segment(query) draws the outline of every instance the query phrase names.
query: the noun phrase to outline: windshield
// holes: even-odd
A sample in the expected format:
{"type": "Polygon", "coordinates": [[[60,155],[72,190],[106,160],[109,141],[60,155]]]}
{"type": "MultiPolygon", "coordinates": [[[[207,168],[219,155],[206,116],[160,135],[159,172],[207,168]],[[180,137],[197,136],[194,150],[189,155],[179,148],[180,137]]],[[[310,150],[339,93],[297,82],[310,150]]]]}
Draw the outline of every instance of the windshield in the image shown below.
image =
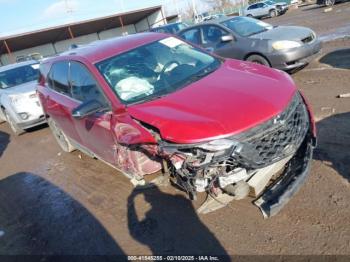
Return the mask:
{"type": "Polygon", "coordinates": [[[4,89],[19,85],[36,80],[38,79],[39,73],[39,64],[30,64],[32,65],[27,65],[15,68],[0,72],[0,89],[4,89]]]}
{"type": "Polygon", "coordinates": [[[222,24],[227,27],[234,32],[241,36],[246,37],[259,33],[269,30],[273,28],[273,26],[269,24],[252,18],[246,17],[234,17],[234,18],[222,22],[221,24],[222,24]]]}
{"type": "Polygon", "coordinates": [[[217,59],[182,41],[173,37],[169,37],[140,47],[100,62],[96,65],[101,74],[102,74],[112,89],[123,102],[127,104],[145,102],[165,95],[173,92],[209,74],[218,68],[221,62],[217,59]]]}

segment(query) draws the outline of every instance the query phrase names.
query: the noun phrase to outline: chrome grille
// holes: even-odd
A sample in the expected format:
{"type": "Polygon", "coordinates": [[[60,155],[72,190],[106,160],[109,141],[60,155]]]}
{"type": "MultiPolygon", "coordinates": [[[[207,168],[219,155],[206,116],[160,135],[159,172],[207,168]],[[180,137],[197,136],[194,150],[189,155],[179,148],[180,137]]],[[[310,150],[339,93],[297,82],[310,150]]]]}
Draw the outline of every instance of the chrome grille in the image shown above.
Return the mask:
{"type": "Polygon", "coordinates": [[[302,39],[301,40],[304,44],[312,42],[315,38],[314,34],[313,34],[309,35],[309,36],[302,39]]]}
{"type": "Polygon", "coordinates": [[[282,113],[265,123],[246,132],[237,139],[242,142],[240,148],[237,148],[233,156],[241,164],[248,167],[259,168],[269,165],[295,153],[303,141],[309,128],[309,117],[307,109],[299,93],[297,93],[289,105],[282,113]]]}

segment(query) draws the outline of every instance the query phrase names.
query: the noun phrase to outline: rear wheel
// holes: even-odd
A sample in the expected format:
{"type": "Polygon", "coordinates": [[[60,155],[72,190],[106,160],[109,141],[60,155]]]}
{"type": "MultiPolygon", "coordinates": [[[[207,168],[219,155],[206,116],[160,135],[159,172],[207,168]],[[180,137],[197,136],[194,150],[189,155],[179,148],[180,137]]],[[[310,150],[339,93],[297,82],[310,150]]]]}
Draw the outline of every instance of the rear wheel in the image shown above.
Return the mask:
{"type": "Polygon", "coordinates": [[[325,0],[324,4],[325,2],[325,6],[333,6],[335,4],[335,0],[325,0]]]}
{"type": "Polygon", "coordinates": [[[6,122],[6,117],[4,113],[4,108],[0,107],[0,124],[6,122]]]}
{"type": "Polygon", "coordinates": [[[67,137],[64,133],[57,125],[54,120],[53,121],[50,117],[48,120],[48,124],[56,140],[61,148],[64,152],[71,152],[75,150],[75,149],[72,145],[67,137]]]}
{"type": "Polygon", "coordinates": [[[248,14],[247,17],[252,17],[250,18],[254,17],[250,14],[248,14]]]}
{"type": "Polygon", "coordinates": [[[252,62],[258,64],[264,65],[270,67],[269,61],[263,57],[259,55],[254,54],[256,55],[250,55],[250,56],[246,58],[246,61],[252,62]]]}
{"type": "Polygon", "coordinates": [[[14,119],[6,112],[8,111],[4,111],[4,114],[9,125],[13,133],[17,136],[18,136],[24,133],[26,131],[24,130],[18,126],[14,119]]]}
{"type": "Polygon", "coordinates": [[[269,14],[271,18],[273,17],[276,17],[277,15],[277,11],[275,10],[271,10],[270,9],[269,14]]]}

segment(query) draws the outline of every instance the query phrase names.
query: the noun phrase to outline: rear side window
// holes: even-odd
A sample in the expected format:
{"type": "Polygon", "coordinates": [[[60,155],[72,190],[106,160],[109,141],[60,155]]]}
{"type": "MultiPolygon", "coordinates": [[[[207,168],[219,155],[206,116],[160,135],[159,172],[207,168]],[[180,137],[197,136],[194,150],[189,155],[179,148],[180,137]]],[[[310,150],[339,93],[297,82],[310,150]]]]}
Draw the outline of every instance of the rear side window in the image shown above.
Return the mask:
{"type": "Polygon", "coordinates": [[[181,37],[187,41],[188,41],[195,44],[200,44],[200,32],[198,28],[194,28],[184,32],[181,35],[181,37]]]}
{"type": "Polygon", "coordinates": [[[61,62],[58,62],[54,64],[53,64],[48,77],[48,84],[50,88],[62,94],[66,95],[71,96],[68,78],[69,67],[69,63],[65,61],[61,62]]]}
{"type": "Polygon", "coordinates": [[[94,100],[98,100],[103,104],[107,104],[106,100],[102,94],[102,92],[96,81],[87,68],[82,64],[78,62],[74,62],[72,61],[70,65],[70,78],[71,88],[72,97],[77,100],[83,102],[94,100]]]}
{"type": "Polygon", "coordinates": [[[249,10],[256,9],[257,8],[257,4],[253,4],[255,5],[251,5],[248,9],[249,10]]]}

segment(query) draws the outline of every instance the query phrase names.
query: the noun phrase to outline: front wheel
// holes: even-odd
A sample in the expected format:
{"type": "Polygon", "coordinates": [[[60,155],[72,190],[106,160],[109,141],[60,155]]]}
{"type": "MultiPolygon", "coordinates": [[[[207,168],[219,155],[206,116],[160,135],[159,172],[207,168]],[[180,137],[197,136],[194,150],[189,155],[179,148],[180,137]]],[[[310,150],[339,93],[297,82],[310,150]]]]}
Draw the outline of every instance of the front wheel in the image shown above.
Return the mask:
{"type": "Polygon", "coordinates": [[[249,14],[246,16],[251,18],[254,17],[250,14],[249,14]]]}
{"type": "Polygon", "coordinates": [[[7,111],[4,111],[4,114],[9,125],[13,133],[17,136],[18,136],[24,133],[26,131],[24,130],[18,126],[14,119],[9,115],[7,111]]]}
{"type": "Polygon", "coordinates": [[[265,66],[270,67],[270,64],[268,60],[263,57],[259,55],[250,55],[250,56],[246,58],[246,61],[252,62],[258,64],[264,65],[265,66]]]}
{"type": "Polygon", "coordinates": [[[278,16],[277,15],[277,14],[276,10],[270,10],[269,14],[271,18],[278,16]]]}
{"type": "Polygon", "coordinates": [[[73,152],[75,149],[72,145],[67,137],[64,133],[57,125],[54,120],[53,121],[50,117],[48,120],[48,124],[56,140],[61,148],[64,152],[73,152]]]}

